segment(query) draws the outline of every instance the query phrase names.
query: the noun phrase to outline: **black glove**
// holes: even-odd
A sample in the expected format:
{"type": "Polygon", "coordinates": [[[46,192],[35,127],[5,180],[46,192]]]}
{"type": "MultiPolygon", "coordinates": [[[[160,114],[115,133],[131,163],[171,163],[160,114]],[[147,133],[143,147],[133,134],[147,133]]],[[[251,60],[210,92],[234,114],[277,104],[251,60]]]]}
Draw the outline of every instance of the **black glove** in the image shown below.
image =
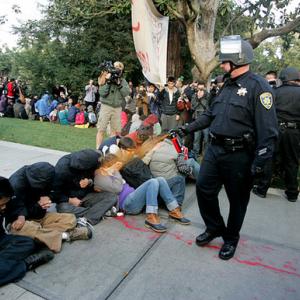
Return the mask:
{"type": "Polygon", "coordinates": [[[177,130],[177,132],[178,136],[182,138],[188,134],[188,132],[185,126],[180,126],[177,130]]]}
{"type": "Polygon", "coordinates": [[[263,168],[255,165],[256,164],[252,164],[251,169],[251,174],[256,177],[262,176],[264,172],[263,168]]]}

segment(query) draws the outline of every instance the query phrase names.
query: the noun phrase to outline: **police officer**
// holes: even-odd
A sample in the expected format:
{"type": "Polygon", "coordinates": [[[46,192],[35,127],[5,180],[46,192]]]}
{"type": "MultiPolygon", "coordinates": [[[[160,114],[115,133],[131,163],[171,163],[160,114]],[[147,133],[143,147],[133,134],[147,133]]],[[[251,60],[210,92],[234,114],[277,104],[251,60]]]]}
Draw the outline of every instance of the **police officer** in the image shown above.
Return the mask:
{"type": "Polygon", "coordinates": [[[181,136],[210,126],[210,143],[204,157],[197,181],[196,190],[199,208],[207,230],[196,238],[196,245],[203,246],[219,236],[223,236],[224,243],[219,253],[220,258],[226,260],[233,257],[239,240],[239,234],[245,215],[249,200],[253,177],[262,171],[266,160],[272,156],[277,135],[277,120],[273,102],[272,90],[265,80],[249,71],[250,65],[253,60],[253,50],[250,44],[237,36],[228,36],[221,40],[220,60],[223,71],[230,74],[230,78],[225,81],[224,85],[210,107],[192,123],[185,127],[179,128],[178,132],[181,136]],[[218,196],[223,184],[228,197],[230,207],[228,220],[226,226],[220,212],[218,196]]]}
{"type": "Polygon", "coordinates": [[[299,193],[297,177],[299,165],[300,151],[300,74],[298,70],[292,67],[287,67],[281,71],[280,78],[283,83],[280,87],[276,89],[276,109],[279,125],[279,131],[278,152],[281,163],[282,170],[284,174],[285,188],[286,188],[285,193],[290,202],[296,202],[299,193]]]}

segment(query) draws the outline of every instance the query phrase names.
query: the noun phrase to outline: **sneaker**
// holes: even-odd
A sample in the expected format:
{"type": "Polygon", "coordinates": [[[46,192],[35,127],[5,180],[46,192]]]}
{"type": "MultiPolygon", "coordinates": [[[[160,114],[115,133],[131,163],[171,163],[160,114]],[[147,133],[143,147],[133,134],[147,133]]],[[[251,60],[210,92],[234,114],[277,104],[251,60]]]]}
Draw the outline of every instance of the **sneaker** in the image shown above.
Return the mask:
{"type": "Polygon", "coordinates": [[[69,231],[69,236],[68,241],[83,240],[87,240],[91,239],[93,234],[92,235],[92,230],[88,227],[75,227],[70,233],[69,231]]]}
{"type": "Polygon", "coordinates": [[[94,233],[95,230],[92,224],[89,222],[88,221],[85,217],[79,217],[81,218],[77,218],[77,223],[76,227],[87,227],[91,229],[91,231],[93,231],[94,233]]]}
{"type": "Polygon", "coordinates": [[[117,215],[117,209],[114,205],[110,210],[108,210],[105,214],[106,217],[116,217],[117,215]]]}
{"type": "Polygon", "coordinates": [[[54,256],[53,252],[48,249],[45,249],[38,252],[27,257],[24,261],[28,270],[32,270],[43,264],[47,263],[48,262],[54,258],[54,256]]]}

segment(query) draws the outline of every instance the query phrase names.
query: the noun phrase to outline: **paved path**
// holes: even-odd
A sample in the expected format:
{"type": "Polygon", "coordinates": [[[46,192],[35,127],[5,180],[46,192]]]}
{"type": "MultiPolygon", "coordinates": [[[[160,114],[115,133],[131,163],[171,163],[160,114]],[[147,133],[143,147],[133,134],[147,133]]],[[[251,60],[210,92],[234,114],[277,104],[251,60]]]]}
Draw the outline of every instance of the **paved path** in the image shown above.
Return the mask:
{"type": "MultiPolygon", "coordinates": [[[[145,300],[162,299],[186,299],[190,300],[209,299],[273,299],[300,299],[300,201],[293,203],[286,201],[279,190],[271,190],[266,199],[261,199],[252,194],[241,236],[241,241],[234,258],[229,261],[223,261],[218,258],[218,251],[222,243],[222,239],[216,239],[208,247],[199,248],[194,243],[194,239],[204,228],[196,203],[194,185],[188,185],[184,209],[185,213],[192,221],[191,226],[183,226],[168,220],[166,211],[159,212],[170,230],[165,234],[155,234],[143,226],[144,216],[129,216],[117,218],[107,218],[95,227],[96,231],[92,240],[75,242],[71,244],[64,244],[63,249],[50,263],[37,269],[35,273],[30,271],[22,281],[0,288],[0,299],[7,300],[18,299],[22,300],[51,299],[141,299],[145,300]]],[[[0,175],[7,176],[23,165],[41,161],[55,162],[65,153],[61,152],[0,141],[0,175]]],[[[221,209],[226,216],[228,209],[228,204],[223,190],[220,195],[221,209]]]]}

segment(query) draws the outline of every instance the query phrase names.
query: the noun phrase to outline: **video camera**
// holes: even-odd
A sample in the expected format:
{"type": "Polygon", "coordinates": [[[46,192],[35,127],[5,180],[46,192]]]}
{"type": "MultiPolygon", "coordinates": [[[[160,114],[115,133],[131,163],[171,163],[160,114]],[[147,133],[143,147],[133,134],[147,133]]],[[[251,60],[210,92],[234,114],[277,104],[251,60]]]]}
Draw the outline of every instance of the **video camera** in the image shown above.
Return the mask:
{"type": "Polygon", "coordinates": [[[115,68],[112,62],[113,61],[103,61],[99,66],[99,68],[101,72],[105,71],[111,74],[111,76],[108,82],[111,83],[119,84],[119,79],[121,78],[122,74],[122,70],[115,68]]]}

